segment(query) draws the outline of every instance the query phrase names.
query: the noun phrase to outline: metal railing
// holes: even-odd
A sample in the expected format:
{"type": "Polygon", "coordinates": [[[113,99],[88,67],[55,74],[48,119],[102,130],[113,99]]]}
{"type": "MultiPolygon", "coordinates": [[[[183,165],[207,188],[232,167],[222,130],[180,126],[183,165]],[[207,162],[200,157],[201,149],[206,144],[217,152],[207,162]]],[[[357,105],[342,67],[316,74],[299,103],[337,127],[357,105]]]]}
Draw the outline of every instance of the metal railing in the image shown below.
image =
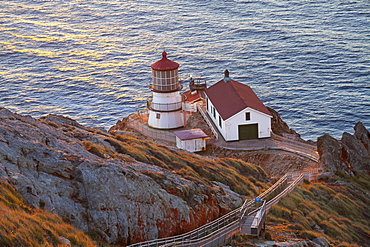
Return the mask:
{"type": "Polygon", "coordinates": [[[196,104],[197,106],[198,111],[200,112],[206,122],[210,128],[215,137],[216,141],[217,140],[219,139],[218,135],[218,131],[215,129],[213,125],[210,121],[208,117],[204,111],[201,105],[200,104],[196,104]]]}
{"type": "Polygon", "coordinates": [[[281,149],[296,153],[300,155],[310,159],[316,162],[320,161],[319,160],[319,156],[317,152],[317,147],[313,145],[312,145],[288,138],[277,135],[272,132],[271,131],[271,136],[272,140],[274,140],[278,147],[277,149],[281,149]],[[280,141],[282,145],[278,145],[278,141],[280,141]]]}
{"type": "MultiPolygon", "coordinates": [[[[290,175],[286,174],[282,177],[275,183],[265,191],[256,197],[262,200],[266,200],[266,198],[270,195],[274,193],[279,189],[281,189],[281,187],[286,185],[288,181],[288,179],[290,175]]],[[[253,200],[250,200],[246,199],[242,207],[239,209],[241,210],[240,213],[241,217],[245,216],[247,212],[246,210],[252,207],[252,206],[254,202],[253,200]]],[[[249,212],[249,214],[253,213],[254,212],[249,212]]]]}
{"type": "Polygon", "coordinates": [[[267,202],[266,207],[267,213],[273,205],[275,205],[283,198],[295,189],[295,187],[299,185],[303,181],[304,177],[303,173],[302,175],[301,173],[299,177],[294,180],[293,181],[293,182],[289,184],[289,186],[285,188],[285,189],[272,199],[267,202]]]}
{"type": "Polygon", "coordinates": [[[204,239],[208,237],[218,231],[224,229],[228,226],[234,223],[239,221],[239,208],[238,208],[219,218],[209,223],[208,223],[201,227],[187,233],[171,237],[154,240],[139,243],[128,246],[131,247],[136,247],[141,246],[146,247],[163,246],[164,244],[175,243],[179,246],[178,243],[193,243],[194,240],[199,241],[199,239],[204,239]]]}
{"type": "Polygon", "coordinates": [[[316,150],[317,152],[317,147],[314,145],[309,144],[302,142],[298,140],[296,140],[289,138],[281,136],[280,136],[276,134],[271,131],[271,135],[272,139],[274,139],[280,141],[284,141],[286,143],[291,143],[289,144],[294,145],[302,147],[304,149],[310,150],[315,152],[316,150]]]}
{"type": "Polygon", "coordinates": [[[182,102],[168,103],[153,103],[152,100],[147,100],[147,108],[151,110],[156,111],[168,112],[180,110],[182,109],[182,102]]]}

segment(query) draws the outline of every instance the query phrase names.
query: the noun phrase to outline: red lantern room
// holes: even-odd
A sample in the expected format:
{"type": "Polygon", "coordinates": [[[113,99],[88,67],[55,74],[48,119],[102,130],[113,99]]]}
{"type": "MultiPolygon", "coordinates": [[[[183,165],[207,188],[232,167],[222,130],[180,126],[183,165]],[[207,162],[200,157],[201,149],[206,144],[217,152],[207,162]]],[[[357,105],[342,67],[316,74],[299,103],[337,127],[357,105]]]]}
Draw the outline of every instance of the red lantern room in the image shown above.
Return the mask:
{"type": "Polygon", "coordinates": [[[181,85],[179,85],[178,80],[178,70],[179,64],[167,58],[167,53],[164,51],[162,54],[162,59],[156,62],[151,65],[152,71],[153,82],[153,86],[151,88],[156,92],[171,92],[181,90],[181,85]]]}

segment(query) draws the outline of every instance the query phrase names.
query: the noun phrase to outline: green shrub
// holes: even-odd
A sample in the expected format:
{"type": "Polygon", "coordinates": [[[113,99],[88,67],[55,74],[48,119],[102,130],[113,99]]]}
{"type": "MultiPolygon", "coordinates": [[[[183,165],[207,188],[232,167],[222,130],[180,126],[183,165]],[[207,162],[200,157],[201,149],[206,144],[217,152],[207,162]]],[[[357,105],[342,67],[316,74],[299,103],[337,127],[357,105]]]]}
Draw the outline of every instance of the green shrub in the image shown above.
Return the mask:
{"type": "Polygon", "coordinates": [[[357,218],[362,217],[357,209],[358,207],[357,203],[346,196],[342,194],[338,194],[333,197],[332,198],[328,204],[329,207],[334,208],[339,215],[346,216],[351,216],[355,218],[357,218]]]}
{"type": "Polygon", "coordinates": [[[326,221],[321,221],[319,225],[324,231],[326,235],[330,236],[332,238],[343,241],[351,241],[351,237],[346,233],[338,227],[338,225],[332,222],[326,221]]]}

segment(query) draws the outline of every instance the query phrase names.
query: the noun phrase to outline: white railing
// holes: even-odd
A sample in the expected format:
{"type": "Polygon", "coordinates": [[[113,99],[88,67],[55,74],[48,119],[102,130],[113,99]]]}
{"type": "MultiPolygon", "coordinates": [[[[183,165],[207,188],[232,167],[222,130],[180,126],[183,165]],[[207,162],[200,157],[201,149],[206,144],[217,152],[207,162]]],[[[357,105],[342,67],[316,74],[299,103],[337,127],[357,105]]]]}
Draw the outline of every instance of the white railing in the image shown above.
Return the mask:
{"type": "Polygon", "coordinates": [[[267,202],[266,207],[267,213],[273,205],[275,205],[283,198],[295,189],[295,187],[299,185],[303,181],[304,177],[304,176],[302,173],[298,178],[296,178],[293,182],[289,184],[289,186],[285,188],[285,189],[272,199],[267,202]]]}
{"type": "Polygon", "coordinates": [[[216,129],[215,129],[213,125],[210,121],[206,114],[203,110],[201,105],[199,104],[197,104],[197,108],[210,128],[216,139],[218,140],[219,136],[218,138],[218,133],[216,129]]]}
{"type": "Polygon", "coordinates": [[[276,141],[278,148],[275,149],[281,149],[289,151],[300,155],[310,159],[316,162],[320,161],[319,160],[319,156],[317,152],[317,147],[313,145],[312,145],[288,138],[277,135],[272,132],[271,133],[271,138],[276,141]],[[279,146],[279,142],[281,142],[280,144],[279,146]]]}
{"type": "MultiPolygon", "coordinates": [[[[131,247],[136,247],[141,246],[145,247],[154,246],[167,246],[164,244],[176,243],[176,246],[183,246],[181,244],[186,244],[190,243],[195,244],[193,243],[202,240],[200,239],[205,239],[218,232],[225,229],[238,222],[239,222],[239,209],[236,209],[210,223],[208,223],[201,227],[187,233],[171,237],[153,240],[139,243],[128,246],[131,247]]],[[[192,246],[194,245],[189,245],[192,246]]]]}
{"type": "Polygon", "coordinates": [[[181,101],[173,103],[156,103],[151,100],[147,100],[147,108],[154,111],[160,111],[167,112],[176,111],[182,109],[182,103],[181,101]]]}

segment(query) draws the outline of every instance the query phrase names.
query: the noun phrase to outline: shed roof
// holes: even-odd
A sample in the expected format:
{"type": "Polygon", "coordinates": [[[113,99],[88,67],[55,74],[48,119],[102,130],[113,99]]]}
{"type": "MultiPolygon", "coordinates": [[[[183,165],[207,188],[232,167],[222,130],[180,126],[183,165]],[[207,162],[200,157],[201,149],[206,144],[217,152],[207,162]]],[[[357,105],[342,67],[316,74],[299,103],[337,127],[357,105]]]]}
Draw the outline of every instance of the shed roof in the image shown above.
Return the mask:
{"type": "Polygon", "coordinates": [[[207,96],[219,113],[223,120],[227,119],[244,109],[248,107],[271,116],[271,114],[267,108],[249,86],[236,81],[229,78],[225,78],[205,90],[207,96]]]}
{"type": "Polygon", "coordinates": [[[155,70],[170,70],[177,69],[180,65],[177,63],[167,58],[167,53],[164,51],[162,54],[162,59],[156,62],[151,65],[151,68],[155,70]]]}
{"type": "Polygon", "coordinates": [[[209,136],[204,133],[201,129],[197,128],[196,129],[184,130],[178,131],[174,131],[174,133],[179,139],[183,140],[187,140],[203,138],[208,138],[209,136]]]}
{"type": "Polygon", "coordinates": [[[193,102],[199,100],[201,98],[201,94],[197,91],[193,91],[189,90],[183,93],[183,94],[185,97],[185,101],[188,102],[193,102]]]}

